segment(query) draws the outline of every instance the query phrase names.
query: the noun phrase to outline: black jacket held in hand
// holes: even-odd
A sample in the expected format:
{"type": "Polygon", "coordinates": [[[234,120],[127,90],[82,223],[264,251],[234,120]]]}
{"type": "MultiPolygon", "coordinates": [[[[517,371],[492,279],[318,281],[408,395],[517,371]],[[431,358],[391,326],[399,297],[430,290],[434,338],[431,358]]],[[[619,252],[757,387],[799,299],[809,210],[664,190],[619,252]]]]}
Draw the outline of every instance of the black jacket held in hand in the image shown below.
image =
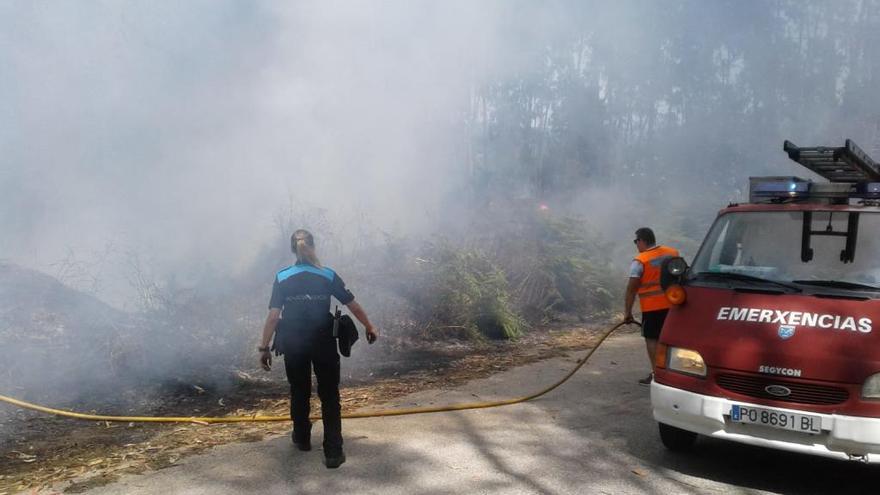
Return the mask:
{"type": "Polygon", "coordinates": [[[338,345],[340,354],[346,357],[350,357],[351,347],[355,344],[359,337],[356,326],[352,318],[348,315],[341,315],[338,319],[338,345]]]}

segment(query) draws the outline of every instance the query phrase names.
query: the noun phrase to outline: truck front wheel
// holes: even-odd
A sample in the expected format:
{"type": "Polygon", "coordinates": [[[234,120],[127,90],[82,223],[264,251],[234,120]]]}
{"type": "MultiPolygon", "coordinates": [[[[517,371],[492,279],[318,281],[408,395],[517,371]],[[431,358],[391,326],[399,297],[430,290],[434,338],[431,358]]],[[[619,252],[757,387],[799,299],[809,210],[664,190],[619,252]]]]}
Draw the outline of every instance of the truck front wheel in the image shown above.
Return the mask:
{"type": "Polygon", "coordinates": [[[677,452],[690,450],[693,446],[697,437],[696,433],[688,431],[662,423],[658,423],[661,440],[665,447],[670,450],[677,452]]]}

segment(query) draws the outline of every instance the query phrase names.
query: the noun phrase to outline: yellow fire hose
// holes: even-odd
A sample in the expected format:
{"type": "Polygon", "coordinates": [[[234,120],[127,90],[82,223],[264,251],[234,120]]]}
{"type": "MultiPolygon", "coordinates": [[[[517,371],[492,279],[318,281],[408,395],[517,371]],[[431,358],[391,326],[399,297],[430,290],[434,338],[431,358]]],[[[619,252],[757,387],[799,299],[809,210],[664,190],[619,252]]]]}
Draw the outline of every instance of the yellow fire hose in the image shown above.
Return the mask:
{"type": "MultiPolygon", "coordinates": [[[[521,397],[503,400],[484,402],[466,403],[443,406],[392,409],[347,413],[341,416],[346,419],[396,416],[500,407],[529,401],[547,394],[567,381],[579,370],[612,333],[626,323],[622,321],[606,330],[597,342],[568,374],[553,384],[535,393],[521,397]]],[[[165,417],[119,416],[88,414],[51,408],[0,395],[0,401],[24,408],[52,415],[82,420],[114,422],[173,423],[183,422],[201,424],[290,421],[290,416],[257,416],[189,417],[165,417]]],[[[320,419],[320,416],[314,416],[310,419],[320,419]]]]}

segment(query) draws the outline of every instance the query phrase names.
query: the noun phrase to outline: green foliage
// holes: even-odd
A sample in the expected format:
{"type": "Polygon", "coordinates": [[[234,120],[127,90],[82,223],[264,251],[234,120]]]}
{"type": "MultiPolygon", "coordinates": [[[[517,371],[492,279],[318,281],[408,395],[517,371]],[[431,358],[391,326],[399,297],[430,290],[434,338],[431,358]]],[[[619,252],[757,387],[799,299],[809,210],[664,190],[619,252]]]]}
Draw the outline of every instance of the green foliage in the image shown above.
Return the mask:
{"type": "Polygon", "coordinates": [[[555,218],[549,215],[537,215],[531,219],[529,227],[536,240],[531,264],[519,278],[518,296],[528,314],[532,317],[544,320],[554,319],[564,312],[581,316],[601,314],[610,311],[619,289],[618,273],[613,269],[609,254],[610,248],[591,231],[584,220],[573,217],[555,218]]]}
{"type": "Polygon", "coordinates": [[[427,329],[433,333],[461,335],[473,338],[502,338],[513,339],[521,336],[526,324],[512,305],[508,282],[504,272],[487,256],[478,250],[457,248],[445,243],[438,246],[429,247],[428,259],[423,259],[420,272],[421,283],[420,304],[422,314],[429,322],[427,329]]]}
{"type": "Polygon", "coordinates": [[[583,320],[609,313],[620,296],[622,279],[612,263],[611,248],[580,219],[575,217],[556,217],[547,211],[539,211],[529,202],[508,201],[488,208],[475,217],[465,231],[457,233],[458,244],[447,241],[425,245],[414,257],[403,257],[417,260],[399,271],[408,282],[399,291],[413,306],[412,318],[431,340],[448,337],[471,338],[516,338],[527,328],[527,322],[542,323],[573,316],[583,320]]]}

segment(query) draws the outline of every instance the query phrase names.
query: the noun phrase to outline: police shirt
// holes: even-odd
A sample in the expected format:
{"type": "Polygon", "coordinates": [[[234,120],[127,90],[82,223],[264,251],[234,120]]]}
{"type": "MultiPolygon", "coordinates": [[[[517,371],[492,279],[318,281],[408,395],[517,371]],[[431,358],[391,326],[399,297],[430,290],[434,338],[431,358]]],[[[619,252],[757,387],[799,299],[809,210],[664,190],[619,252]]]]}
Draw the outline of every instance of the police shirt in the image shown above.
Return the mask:
{"type": "Polygon", "coordinates": [[[341,304],[346,305],[354,301],[354,295],[346,288],[343,280],[329,267],[319,267],[303,262],[299,262],[276,273],[269,305],[269,309],[281,309],[281,319],[276,337],[276,347],[282,352],[294,350],[291,346],[301,346],[313,343],[316,339],[325,340],[330,339],[328,327],[330,323],[331,296],[337,299],[341,304]]]}

